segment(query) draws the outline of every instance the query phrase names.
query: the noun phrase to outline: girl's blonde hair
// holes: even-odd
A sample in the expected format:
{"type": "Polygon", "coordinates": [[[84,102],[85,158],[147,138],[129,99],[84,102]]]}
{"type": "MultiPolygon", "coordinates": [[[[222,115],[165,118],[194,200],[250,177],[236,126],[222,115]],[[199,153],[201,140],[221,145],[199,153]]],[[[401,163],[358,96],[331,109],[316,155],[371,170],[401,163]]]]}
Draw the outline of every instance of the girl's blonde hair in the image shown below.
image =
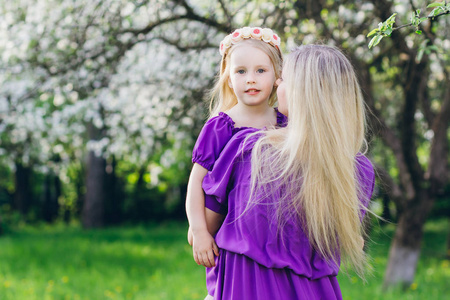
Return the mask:
{"type": "Polygon", "coordinates": [[[277,210],[278,224],[282,226],[290,218],[296,218],[301,224],[313,247],[326,259],[338,263],[339,255],[353,266],[360,276],[364,279],[364,267],[366,258],[362,246],[363,230],[360,213],[363,208],[359,196],[363,195],[359,187],[355,158],[364,144],[365,126],[365,112],[362,94],[353,68],[348,59],[338,50],[332,47],[320,45],[308,45],[297,48],[286,59],[283,74],[289,118],[288,127],[263,132],[263,136],[255,144],[252,153],[252,195],[262,191],[264,195],[277,193],[280,205],[277,210]]]}
{"type": "MultiPolygon", "coordinates": [[[[246,39],[232,46],[223,56],[221,62],[220,70],[213,88],[209,93],[210,99],[210,117],[216,116],[220,112],[227,111],[237,104],[237,98],[233,90],[229,87],[228,83],[230,76],[230,58],[235,49],[244,45],[250,45],[261,50],[268,55],[272,63],[275,73],[275,78],[281,78],[282,62],[282,56],[280,51],[272,45],[260,40],[250,39],[246,39]]],[[[276,94],[276,87],[274,87],[269,98],[269,105],[272,106],[276,103],[277,99],[276,94]]]]}

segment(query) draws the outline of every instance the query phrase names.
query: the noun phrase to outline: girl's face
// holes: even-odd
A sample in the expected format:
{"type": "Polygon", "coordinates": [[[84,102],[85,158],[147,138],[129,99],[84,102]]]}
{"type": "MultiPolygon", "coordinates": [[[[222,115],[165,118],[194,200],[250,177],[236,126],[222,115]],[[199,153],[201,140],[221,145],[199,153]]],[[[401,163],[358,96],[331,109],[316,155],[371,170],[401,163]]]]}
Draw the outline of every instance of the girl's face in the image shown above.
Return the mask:
{"type": "Polygon", "coordinates": [[[287,103],[285,85],[286,85],[282,78],[278,78],[276,82],[277,86],[278,86],[277,91],[278,107],[278,111],[286,116],[288,116],[288,107],[287,103]]]}
{"type": "Polygon", "coordinates": [[[230,59],[230,76],[228,84],[233,90],[238,100],[239,104],[247,106],[255,106],[268,105],[268,101],[275,84],[275,72],[271,60],[267,54],[258,48],[243,43],[232,52],[230,59]]]}

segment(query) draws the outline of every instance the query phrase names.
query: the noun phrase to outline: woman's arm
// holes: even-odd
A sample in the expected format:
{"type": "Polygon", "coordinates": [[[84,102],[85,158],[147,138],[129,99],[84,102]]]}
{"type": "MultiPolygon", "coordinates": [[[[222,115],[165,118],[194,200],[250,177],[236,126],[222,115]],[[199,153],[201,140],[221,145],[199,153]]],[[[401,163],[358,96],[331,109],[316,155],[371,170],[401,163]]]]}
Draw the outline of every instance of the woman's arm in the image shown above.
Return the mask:
{"type": "MultiPolygon", "coordinates": [[[[186,210],[187,216],[190,226],[189,230],[192,234],[193,257],[197,264],[207,267],[215,266],[214,255],[218,256],[218,249],[213,237],[208,230],[207,221],[205,215],[205,202],[204,193],[202,187],[203,179],[207,173],[209,171],[195,162],[189,178],[186,201],[186,210]]],[[[188,232],[188,241],[190,235],[188,232]]]]}

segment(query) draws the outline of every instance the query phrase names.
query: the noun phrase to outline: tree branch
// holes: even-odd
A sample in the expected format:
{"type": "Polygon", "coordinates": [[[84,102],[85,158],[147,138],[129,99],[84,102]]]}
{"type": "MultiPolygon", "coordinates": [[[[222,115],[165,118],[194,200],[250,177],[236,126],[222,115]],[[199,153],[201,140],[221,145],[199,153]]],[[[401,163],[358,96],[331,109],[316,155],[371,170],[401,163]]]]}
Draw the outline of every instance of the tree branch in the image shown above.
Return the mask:
{"type": "Polygon", "coordinates": [[[180,45],[179,40],[173,41],[175,40],[170,40],[165,37],[158,37],[157,39],[161,40],[165,43],[172,46],[176,47],[180,52],[185,52],[189,50],[194,50],[210,48],[217,48],[217,46],[207,42],[207,43],[200,44],[196,45],[190,45],[184,46],[180,45]]]}
{"type": "MultiPolygon", "coordinates": [[[[431,21],[437,19],[442,16],[445,15],[450,14],[450,11],[446,11],[446,12],[441,13],[435,16],[429,17],[431,16],[426,17],[431,21]]],[[[396,30],[403,29],[401,28],[416,26],[412,23],[408,23],[408,24],[401,25],[397,27],[393,27],[392,29],[393,31],[396,30]]]]}
{"type": "Polygon", "coordinates": [[[227,20],[229,26],[231,26],[232,22],[232,18],[223,0],[219,0],[220,5],[222,9],[227,20]]]}
{"type": "Polygon", "coordinates": [[[232,24],[222,24],[213,19],[211,19],[200,16],[194,12],[193,8],[188,4],[186,0],[180,0],[181,4],[186,10],[185,19],[194,20],[192,21],[197,21],[215,28],[219,30],[220,31],[228,33],[232,30],[231,25],[232,24]]]}

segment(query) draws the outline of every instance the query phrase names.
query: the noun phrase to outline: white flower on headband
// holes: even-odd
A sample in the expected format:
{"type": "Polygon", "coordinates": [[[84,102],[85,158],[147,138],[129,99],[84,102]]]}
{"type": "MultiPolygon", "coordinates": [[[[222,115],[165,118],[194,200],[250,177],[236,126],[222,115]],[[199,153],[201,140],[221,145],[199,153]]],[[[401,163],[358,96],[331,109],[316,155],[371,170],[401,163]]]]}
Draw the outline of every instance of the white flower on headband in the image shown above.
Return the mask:
{"type": "Polygon", "coordinates": [[[242,37],[245,38],[249,38],[251,37],[252,29],[253,28],[247,27],[243,27],[241,30],[242,37]]]}
{"type": "Polygon", "coordinates": [[[223,55],[226,49],[229,49],[227,48],[231,47],[231,39],[230,35],[227,35],[221,43],[220,46],[220,52],[223,57],[223,55]]]}
{"type": "Polygon", "coordinates": [[[257,40],[261,40],[275,47],[279,50],[280,43],[280,39],[278,35],[268,28],[261,29],[260,27],[242,27],[244,28],[237,29],[232,33],[228,35],[224,38],[220,44],[219,52],[223,56],[229,47],[230,48],[233,44],[236,44],[243,40],[251,38],[257,40]]]}
{"type": "Polygon", "coordinates": [[[262,32],[262,40],[268,43],[271,42],[272,37],[273,33],[273,31],[272,30],[268,28],[263,28],[261,32],[262,32]]]}

